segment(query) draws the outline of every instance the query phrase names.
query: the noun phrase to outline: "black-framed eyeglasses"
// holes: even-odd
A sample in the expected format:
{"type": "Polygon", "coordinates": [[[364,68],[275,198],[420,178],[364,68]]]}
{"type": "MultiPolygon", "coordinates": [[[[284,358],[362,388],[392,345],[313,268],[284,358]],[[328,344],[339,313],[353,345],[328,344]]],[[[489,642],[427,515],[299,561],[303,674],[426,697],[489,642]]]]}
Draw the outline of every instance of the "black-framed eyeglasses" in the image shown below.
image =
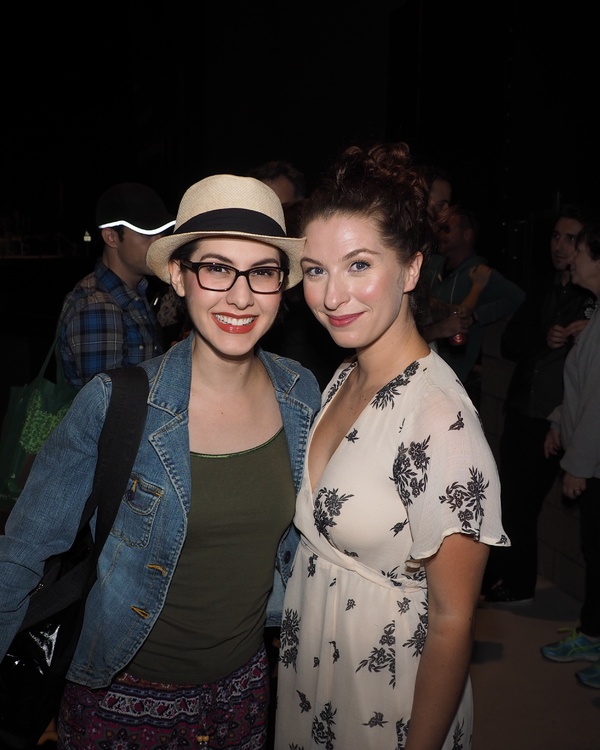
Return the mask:
{"type": "Polygon", "coordinates": [[[227,291],[232,288],[240,276],[245,277],[252,292],[262,294],[273,294],[280,291],[289,271],[280,267],[268,266],[259,266],[243,271],[222,263],[214,262],[194,262],[186,260],[180,260],[180,265],[194,273],[201,288],[210,291],[227,291]]]}

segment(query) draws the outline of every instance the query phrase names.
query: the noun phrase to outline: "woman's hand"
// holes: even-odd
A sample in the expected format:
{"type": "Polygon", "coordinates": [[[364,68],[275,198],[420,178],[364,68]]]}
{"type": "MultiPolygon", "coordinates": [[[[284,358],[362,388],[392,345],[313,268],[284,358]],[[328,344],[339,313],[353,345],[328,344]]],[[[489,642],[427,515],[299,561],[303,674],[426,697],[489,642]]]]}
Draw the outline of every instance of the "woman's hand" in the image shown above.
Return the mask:
{"type": "Polygon", "coordinates": [[[547,459],[552,455],[558,454],[562,448],[562,445],[560,439],[560,431],[551,427],[546,436],[544,444],[544,454],[547,459]]]}
{"type": "Polygon", "coordinates": [[[454,311],[446,317],[428,325],[423,328],[422,334],[426,341],[430,342],[437,339],[448,338],[460,333],[466,333],[473,321],[472,317],[458,307],[454,311]]]}
{"type": "Polygon", "coordinates": [[[587,320],[576,320],[567,326],[555,325],[548,330],[547,337],[547,346],[551,349],[556,349],[566,345],[571,337],[574,343],[590,321],[587,320]]]}
{"type": "Polygon", "coordinates": [[[572,337],[573,341],[577,341],[578,337],[588,324],[590,320],[577,320],[574,321],[566,327],[567,337],[572,337]]]}
{"type": "Polygon", "coordinates": [[[466,298],[461,302],[460,307],[467,315],[476,317],[476,309],[479,299],[489,280],[492,272],[491,268],[482,264],[471,268],[469,272],[469,276],[471,283],[471,288],[466,298]]]}
{"type": "Polygon", "coordinates": [[[584,478],[575,477],[567,472],[565,472],[562,484],[562,491],[565,496],[572,500],[577,500],[582,493],[585,492],[587,485],[586,479],[584,478]]]}
{"type": "Polygon", "coordinates": [[[565,327],[558,325],[554,325],[548,330],[547,337],[547,346],[551,349],[556,349],[565,345],[569,335],[565,327]]]}
{"type": "Polygon", "coordinates": [[[481,264],[470,268],[469,275],[472,284],[484,289],[487,284],[491,275],[491,268],[485,265],[481,264]]]}
{"type": "Polygon", "coordinates": [[[465,686],[472,649],[474,619],[489,547],[459,532],[445,538],[436,554],[425,562],[429,595],[428,632],[417,674],[412,712],[405,750],[439,750],[442,746],[458,707],[465,686]]]}
{"type": "Polygon", "coordinates": [[[442,335],[445,337],[450,337],[460,333],[466,333],[468,330],[472,322],[472,318],[467,314],[461,310],[456,310],[453,314],[449,316],[444,320],[440,321],[440,325],[443,329],[442,335]]]}

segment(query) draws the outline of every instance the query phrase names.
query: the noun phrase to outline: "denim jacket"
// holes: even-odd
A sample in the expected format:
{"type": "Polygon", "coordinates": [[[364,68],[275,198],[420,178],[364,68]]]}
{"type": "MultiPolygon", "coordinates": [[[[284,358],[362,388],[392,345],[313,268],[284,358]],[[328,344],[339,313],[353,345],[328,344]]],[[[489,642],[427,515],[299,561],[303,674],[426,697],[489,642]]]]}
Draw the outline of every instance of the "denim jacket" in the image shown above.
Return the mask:
{"type": "MultiPolygon", "coordinates": [[[[98,564],[98,579],[89,595],[81,637],[67,678],[94,688],[108,685],[114,675],[126,667],[148,635],[165,603],[167,591],[185,538],[191,488],[189,456],[188,407],[191,377],[192,335],[162,356],[139,365],[146,369],[150,382],[146,427],[125,495],[98,564]]],[[[80,391],[69,412],[40,451],[27,484],[9,518],[4,538],[0,536],[0,656],[5,653],[25,613],[28,593],[37,585],[46,559],[71,547],[83,507],[91,489],[97,453],[97,444],[110,397],[112,383],[107,375],[100,374],[80,391]]],[[[315,377],[297,363],[259,350],[258,354],[273,383],[287,439],[296,489],[300,486],[309,428],[321,401],[315,377]]],[[[283,584],[288,579],[298,534],[291,526],[279,545],[274,586],[269,602],[267,624],[280,624],[283,584]]]]}

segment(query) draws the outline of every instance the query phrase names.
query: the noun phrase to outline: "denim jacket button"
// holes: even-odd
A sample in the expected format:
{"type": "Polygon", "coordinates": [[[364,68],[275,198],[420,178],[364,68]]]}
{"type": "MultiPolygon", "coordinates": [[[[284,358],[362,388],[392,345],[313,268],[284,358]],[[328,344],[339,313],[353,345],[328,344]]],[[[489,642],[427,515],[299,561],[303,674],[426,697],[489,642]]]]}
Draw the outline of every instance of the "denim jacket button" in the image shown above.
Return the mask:
{"type": "Polygon", "coordinates": [[[287,550],[284,555],[284,561],[286,564],[290,562],[291,558],[291,551],[289,550],[287,550]]]}

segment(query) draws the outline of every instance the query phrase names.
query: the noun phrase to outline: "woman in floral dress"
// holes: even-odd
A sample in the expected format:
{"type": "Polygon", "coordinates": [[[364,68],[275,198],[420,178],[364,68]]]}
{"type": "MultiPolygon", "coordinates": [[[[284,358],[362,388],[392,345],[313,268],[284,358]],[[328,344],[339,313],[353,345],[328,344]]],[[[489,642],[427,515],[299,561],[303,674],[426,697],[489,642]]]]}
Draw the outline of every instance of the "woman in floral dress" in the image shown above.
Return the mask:
{"type": "Polygon", "coordinates": [[[422,264],[433,244],[426,189],[410,166],[408,149],[402,145],[347,150],[324,186],[314,195],[305,218],[306,244],[302,261],[306,301],[338,345],[355,349],[357,354],[343,364],[324,393],[322,409],[311,432],[295,520],[302,535],[286,597],[282,624],[276,750],[367,750],[456,750],[471,747],[472,705],[468,673],[475,611],[489,545],[508,545],[500,523],[499,488],[495,464],[474,407],[452,371],[423,341],[414,320],[415,295],[422,264]]]}

